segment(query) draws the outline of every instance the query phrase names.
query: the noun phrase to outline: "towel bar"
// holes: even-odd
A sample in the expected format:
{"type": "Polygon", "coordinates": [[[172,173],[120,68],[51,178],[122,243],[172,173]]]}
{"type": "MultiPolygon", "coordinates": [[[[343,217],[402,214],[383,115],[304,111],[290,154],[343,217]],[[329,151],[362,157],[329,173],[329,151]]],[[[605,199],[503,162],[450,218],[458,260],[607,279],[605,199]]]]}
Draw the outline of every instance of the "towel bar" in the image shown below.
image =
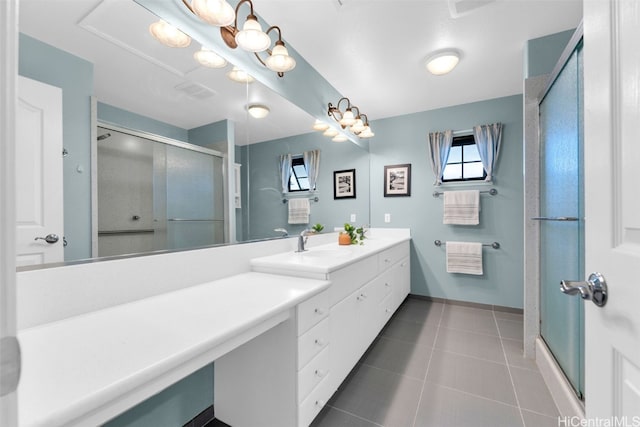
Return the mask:
{"type": "MultiPolygon", "coordinates": [[[[491,190],[483,190],[479,192],[482,193],[487,193],[493,196],[497,195],[498,193],[497,189],[493,188],[489,189],[491,190]]],[[[441,192],[435,191],[432,193],[433,197],[438,198],[440,194],[444,194],[444,192],[441,192]]]]}
{"type": "MultiPolygon", "coordinates": [[[[499,249],[500,247],[500,243],[496,242],[492,242],[494,243],[483,243],[482,246],[490,246],[494,249],[499,249]]],[[[442,242],[439,240],[435,240],[434,243],[434,245],[438,247],[442,246],[442,242]]]]}
{"type": "MultiPolygon", "coordinates": [[[[319,197],[317,196],[313,197],[309,197],[310,201],[318,202],[319,201],[319,197]]],[[[288,202],[289,200],[290,199],[283,198],[282,201],[283,204],[288,202]]]]}

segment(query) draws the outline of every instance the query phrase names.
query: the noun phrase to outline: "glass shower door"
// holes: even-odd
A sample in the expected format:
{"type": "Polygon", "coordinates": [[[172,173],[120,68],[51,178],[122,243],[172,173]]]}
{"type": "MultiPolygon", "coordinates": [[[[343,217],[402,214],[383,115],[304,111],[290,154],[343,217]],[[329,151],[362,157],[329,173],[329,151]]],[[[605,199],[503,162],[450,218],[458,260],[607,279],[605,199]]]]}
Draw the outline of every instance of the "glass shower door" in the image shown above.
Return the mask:
{"type": "Polygon", "coordinates": [[[561,280],[582,280],[584,273],[584,240],[582,122],[582,46],[578,45],[554,83],[540,104],[540,294],[541,335],[578,395],[582,397],[584,386],[584,317],[582,300],[561,293],[559,286],[561,280]]]}

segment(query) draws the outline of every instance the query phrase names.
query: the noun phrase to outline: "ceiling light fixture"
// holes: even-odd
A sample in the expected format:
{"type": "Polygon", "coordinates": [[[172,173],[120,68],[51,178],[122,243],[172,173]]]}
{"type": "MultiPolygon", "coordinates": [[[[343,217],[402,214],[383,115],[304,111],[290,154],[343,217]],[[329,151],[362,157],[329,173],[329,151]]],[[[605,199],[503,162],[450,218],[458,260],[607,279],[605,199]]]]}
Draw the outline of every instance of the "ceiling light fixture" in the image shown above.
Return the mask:
{"type": "Polygon", "coordinates": [[[219,27],[222,39],[229,48],[234,49],[239,47],[255,54],[260,63],[269,69],[277,73],[279,77],[283,77],[285,72],[290,71],[295,68],[296,62],[289,54],[282,37],[280,28],[276,26],[271,26],[264,32],[254,12],[252,0],[240,0],[234,9],[224,0],[192,0],[190,4],[188,0],[182,0],[183,4],[194,14],[206,22],[219,27]],[[250,12],[240,30],[238,24],[238,13],[242,3],[249,3],[250,12]],[[278,38],[275,43],[273,50],[269,49],[272,41],[269,33],[275,29],[278,33],[278,38]],[[264,61],[257,53],[267,51],[268,56],[264,61]]]}
{"type": "Polygon", "coordinates": [[[247,109],[250,115],[255,118],[259,119],[264,118],[269,114],[270,110],[267,106],[259,104],[251,104],[247,106],[247,109]]]}
{"type": "Polygon", "coordinates": [[[153,23],[149,26],[149,31],[153,37],[164,45],[170,47],[174,47],[181,48],[189,46],[191,42],[191,38],[180,30],[161,19],[160,21],[153,23]]]}
{"type": "Polygon", "coordinates": [[[349,99],[345,97],[342,97],[335,106],[331,103],[328,104],[328,109],[327,114],[340,124],[343,129],[347,129],[352,133],[362,138],[369,138],[374,136],[374,133],[371,131],[366,114],[360,112],[359,108],[352,105],[349,99]],[[340,109],[340,104],[344,101],[346,101],[346,106],[344,111],[340,109]]]}
{"type": "Polygon", "coordinates": [[[458,63],[460,58],[460,52],[454,49],[446,49],[437,51],[430,55],[426,60],[426,67],[428,71],[435,75],[443,75],[452,71],[458,63]]]}
{"type": "Polygon", "coordinates": [[[237,68],[238,67],[234,66],[231,71],[230,71],[226,74],[228,78],[236,82],[241,83],[252,83],[255,79],[250,75],[246,72],[237,68]]]}
{"type": "Polygon", "coordinates": [[[213,68],[222,68],[227,65],[227,61],[216,53],[204,47],[203,46],[200,50],[194,53],[194,58],[202,65],[206,67],[213,68]]]}

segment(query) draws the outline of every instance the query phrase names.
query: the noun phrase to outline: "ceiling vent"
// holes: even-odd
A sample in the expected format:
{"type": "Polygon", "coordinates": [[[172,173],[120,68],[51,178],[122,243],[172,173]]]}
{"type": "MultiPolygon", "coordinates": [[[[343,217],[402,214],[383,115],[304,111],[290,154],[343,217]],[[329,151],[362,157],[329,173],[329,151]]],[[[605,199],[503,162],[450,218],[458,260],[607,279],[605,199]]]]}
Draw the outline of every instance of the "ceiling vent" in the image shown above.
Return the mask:
{"type": "Polygon", "coordinates": [[[215,96],[216,92],[198,83],[188,81],[175,86],[176,90],[180,91],[193,98],[200,99],[206,99],[215,96]]]}
{"type": "Polygon", "coordinates": [[[449,8],[450,14],[452,18],[458,18],[468,14],[479,8],[480,8],[496,1],[497,0],[449,0],[449,8]]]}

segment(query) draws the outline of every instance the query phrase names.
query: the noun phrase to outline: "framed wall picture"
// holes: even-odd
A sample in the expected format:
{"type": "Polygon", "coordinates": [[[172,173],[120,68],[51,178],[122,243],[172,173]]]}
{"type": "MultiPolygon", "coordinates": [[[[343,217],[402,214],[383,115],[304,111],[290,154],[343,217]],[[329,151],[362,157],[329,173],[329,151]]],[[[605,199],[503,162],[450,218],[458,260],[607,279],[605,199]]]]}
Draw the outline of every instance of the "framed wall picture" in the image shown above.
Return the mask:
{"type": "Polygon", "coordinates": [[[356,198],[356,176],[355,169],[350,169],[348,170],[334,171],[334,199],[356,198]]]}
{"type": "Polygon", "coordinates": [[[401,164],[399,165],[390,165],[384,167],[384,197],[401,196],[411,196],[411,164],[401,164]]]}

